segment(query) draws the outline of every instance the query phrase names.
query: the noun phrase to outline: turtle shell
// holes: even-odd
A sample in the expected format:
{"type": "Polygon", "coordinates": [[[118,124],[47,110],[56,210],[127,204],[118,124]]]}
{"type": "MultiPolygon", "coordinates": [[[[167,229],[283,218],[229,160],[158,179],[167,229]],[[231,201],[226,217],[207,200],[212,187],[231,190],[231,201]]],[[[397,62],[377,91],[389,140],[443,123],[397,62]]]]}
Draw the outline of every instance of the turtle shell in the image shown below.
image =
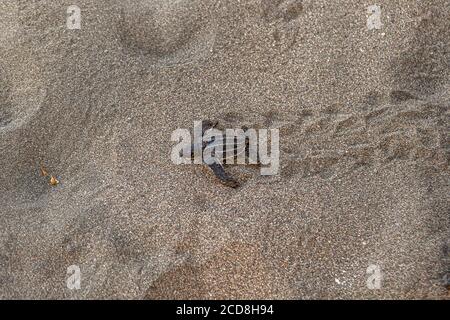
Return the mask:
{"type": "Polygon", "coordinates": [[[214,139],[214,137],[205,145],[205,150],[209,149],[213,149],[213,156],[219,163],[223,163],[236,157],[237,157],[246,151],[246,139],[239,139],[237,136],[225,137],[221,139],[214,139]],[[227,150],[229,151],[227,154],[227,150]]]}

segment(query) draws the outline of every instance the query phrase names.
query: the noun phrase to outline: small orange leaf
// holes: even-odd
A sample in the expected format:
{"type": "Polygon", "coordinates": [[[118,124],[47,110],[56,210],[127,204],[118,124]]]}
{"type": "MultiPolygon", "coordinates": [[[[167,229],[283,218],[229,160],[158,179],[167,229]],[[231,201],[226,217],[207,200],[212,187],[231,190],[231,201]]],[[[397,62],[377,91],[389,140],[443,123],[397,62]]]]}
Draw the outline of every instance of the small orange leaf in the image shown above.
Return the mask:
{"type": "Polygon", "coordinates": [[[52,175],[51,174],[50,183],[52,186],[55,186],[59,184],[59,181],[52,175]]]}

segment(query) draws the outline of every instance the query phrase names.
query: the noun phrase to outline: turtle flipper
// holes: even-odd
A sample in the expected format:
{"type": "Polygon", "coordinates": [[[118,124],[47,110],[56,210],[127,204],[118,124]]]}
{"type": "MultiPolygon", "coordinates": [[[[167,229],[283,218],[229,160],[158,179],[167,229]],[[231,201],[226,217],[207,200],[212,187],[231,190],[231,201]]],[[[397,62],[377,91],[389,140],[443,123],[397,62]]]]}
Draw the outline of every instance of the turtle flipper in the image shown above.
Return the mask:
{"type": "Polygon", "coordinates": [[[208,166],[213,172],[220,181],[222,183],[227,186],[234,188],[235,188],[239,187],[239,183],[228,175],[225,171],[223,167],[220,163],[215,162],[211,164],[208,164],[208,166]]]}

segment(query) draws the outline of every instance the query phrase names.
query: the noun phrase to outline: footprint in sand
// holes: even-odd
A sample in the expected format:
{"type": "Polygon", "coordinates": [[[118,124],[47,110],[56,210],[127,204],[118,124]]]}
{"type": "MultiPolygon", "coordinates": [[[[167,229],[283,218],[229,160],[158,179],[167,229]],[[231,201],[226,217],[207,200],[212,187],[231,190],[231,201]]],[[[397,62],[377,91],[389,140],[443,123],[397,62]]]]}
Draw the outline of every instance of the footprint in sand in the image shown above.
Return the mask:
{"type": "Polygon", "coordinates": [[[164,66],[188,63],[208,56],[212,51],[216,33],[215,21],[212,16],[209,2],[198,0],[121,0],[122,16],[122,32],[121,39],[124,46],[129,53],[143,55],[153,65],[164,66]]]}

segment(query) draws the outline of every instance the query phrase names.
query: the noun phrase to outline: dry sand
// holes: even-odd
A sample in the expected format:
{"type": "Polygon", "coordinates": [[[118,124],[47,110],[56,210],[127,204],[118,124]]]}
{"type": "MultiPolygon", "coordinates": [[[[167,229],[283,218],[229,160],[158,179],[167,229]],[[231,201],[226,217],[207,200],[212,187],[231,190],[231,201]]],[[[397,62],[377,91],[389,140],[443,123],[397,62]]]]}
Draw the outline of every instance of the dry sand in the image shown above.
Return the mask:
{"type": "Polygon", "coordinates": [[[0,298],[136,298],[140,299],[217,298],[337,299],[342,298],[449,298],[443,278],[449,270],[450,223],[449,218],[450,1],[379,0],[383,25],[380,30],[368,30],[366,11],[373,1],[278,0],[274,1],[128,0],[0,1],[0,298]],[[281,173],[273,177],[261,177],[258,170],[247,166],[230,169],[244,184],[237,191],[221,185],[201,166],[176,166],[170,160],[172,130],[192,127],[194,120],[215,119],[229,127],[280,128],[281,173]],[[81,31],[66,28],[66,7],[75,3],[82,9],[81,31]],[[77,264],[81,271],[81,290],[69,290],[66,285],[68,266],[77,264]],[[368,265],[377,265],[382,273],[381,289],[375,290],[366,287],[368,265]],[[52,188],[39,171],[40,162],[61,182],[52,188]]]}

